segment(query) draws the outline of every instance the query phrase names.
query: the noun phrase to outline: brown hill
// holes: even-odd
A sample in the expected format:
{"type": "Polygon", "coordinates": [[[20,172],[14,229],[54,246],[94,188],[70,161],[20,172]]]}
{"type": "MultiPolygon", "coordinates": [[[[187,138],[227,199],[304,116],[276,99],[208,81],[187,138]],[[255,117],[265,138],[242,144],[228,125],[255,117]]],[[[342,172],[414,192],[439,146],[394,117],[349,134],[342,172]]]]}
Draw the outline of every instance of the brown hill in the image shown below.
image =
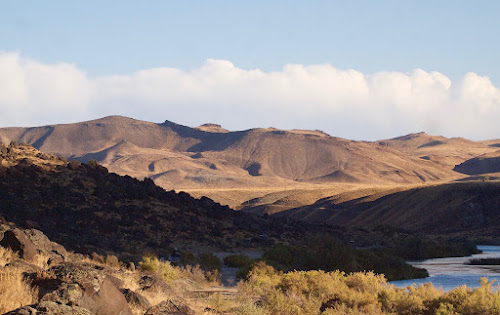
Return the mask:
{"type": "Polygon", "coordinates": [[[267,187],[293,185],[304,183],[409,183],[456,179],[462,176],[448,167],[444,167],[431,158],[423,159],[410,152],[410,148],[403,150],[396,140],[377,143],[354,141],[332,137],[319,131],[264,129],[229,132],[216,125],[210,124],[194,128],[186,127],[167,121],[161,124],[140,121],[124,117],[114,116],[80,123],[29,128],[0,128],[0,140],[6,143],[13,141],[31,144],[40,150],[85,161],[95,159],[111,171],[123,175],[127,174],[139,178],[151,177],[162,187],[179,189],[209,187],[267,187]]]}
{"type": "Polygon", "coordinates": [[[319,223],[373,229],[379,226],[387,226],[413,233],[434,234],[455,234],[471,238],[492,238],[499,242],[498,237],[500,230],[498,223],[500,219],[500,181],[454,183],[438,185],[428,185],[421,187],[368,188],[342,193],[322,199],[311,205],[281,212],[274,216],[281,217],[288,217],[314,223],[319,223]]]}
{"type": "Polygon", "coordinates": [[[421,132],[391,139],[378,141],[379,144],[388,146],[419,158],[435,162],[447,169],[452,169],[457,165],[465,161],[483,154],[489,153],[498,150],[494,145],[495,141],[490,142],[486,141],[478,142],[473,141],[462,138],[447,138],[440,136],[434,136],[421,132]]]}

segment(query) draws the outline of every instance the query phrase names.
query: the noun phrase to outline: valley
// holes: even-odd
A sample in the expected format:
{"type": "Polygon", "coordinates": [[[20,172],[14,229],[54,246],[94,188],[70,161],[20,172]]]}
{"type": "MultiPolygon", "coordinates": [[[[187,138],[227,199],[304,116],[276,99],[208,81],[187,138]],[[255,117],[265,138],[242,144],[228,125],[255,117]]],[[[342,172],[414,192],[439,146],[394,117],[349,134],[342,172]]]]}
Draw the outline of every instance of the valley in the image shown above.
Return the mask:
{"type": "MultiPolygon", "coordinates": [[[[276,285],[288,277],[300,277],[302,271],[310,277],[318,277],[314,286],[324,285],[324,281],[350,283],[332,288],[336,295],[350,292],[353,277],[377,284],[378,291],[396,296],[405,290],[386,286],[385,281],[426,277],[427,271],[410,266],[404,260],[467,255],[477,252],[474,244],[500,244],[500,189],[499,140],[473,141],[457,138],[446,138],[419,133],[375,142],[352,141],[333,137],[319,131],[260,129],[232,132],[212,123],[192,128],[169,122],[158,124],[116,116],[81,123],[28,128],[0,128],[0,207],[3,235],[28,235],[42,233],[58,244],[61,257],[38,250],[38,254],[58,261],[40,265],[60,287],[46,287],[27,255],[11,259],[4,264],[11,270],[14,262],[37,283],[35,287],[41,292],[31,309],[68,307],[69,301],[54,305],[45,293],[61,295],[71,270],[96,273],[96,277],[134,277],[133,285],[115,284],[121,308],[141,314],[153,307],[183,307],[187,312],[202,313],[209,308],[234,312],[243,306],[263,310],[280,309],[279,303],[253,285],[265,277],[271,277],[276,285]],[[160,303],[136,277],[150,277],[152,273],[160,276],[165,292],[160,303]],[[243,281],[236,287],[224,287],[216,275],[222,269],[225,279],[238,275],[243,281]],[[182,266],[175,267],[164,261],[175,247],[181,248],[182,266]],[[149,304],[139,306],[128,300],[130,291],[146,296],[149,304]],[[265,306],[256,306],[258,298],[268,299],[265,306]],[[220,304],[212,304],[213,294],[219,294],[220,304]],[[138,271],[122,269],[127,265],[139,266],[138,271]],[[203,292],[208,298],[193,297],[194,292],[203,292]],[[183,288],[180,292],[169,287],[172,283],[183,288]],[[349,274],[336,276],[337,268],[349,274]],[[378,278],[366,269],[385,275],[378,278]],[[253,292],[254,298],[244,297],[246,292],[253,292]],[[223,254],[224,262],[212,253],[223,254]],[[251,259],[247,254],[260,253],[251,259]]],[[[332,301],[315,298],[313,309],[328,308],[332,301]]],[[[383,312],[388,312],[398,304],[391,298],[383,312]]],[[[341,297],[337,305],[352,305],[341,297]]],[[[3,247],[19,250],[15,242],[3,247]]],[[[85,284],[72,279],[74,285],[84,288],[85,284]]],[[[77,302],[88,307],[86,296],[77,302]]]]}

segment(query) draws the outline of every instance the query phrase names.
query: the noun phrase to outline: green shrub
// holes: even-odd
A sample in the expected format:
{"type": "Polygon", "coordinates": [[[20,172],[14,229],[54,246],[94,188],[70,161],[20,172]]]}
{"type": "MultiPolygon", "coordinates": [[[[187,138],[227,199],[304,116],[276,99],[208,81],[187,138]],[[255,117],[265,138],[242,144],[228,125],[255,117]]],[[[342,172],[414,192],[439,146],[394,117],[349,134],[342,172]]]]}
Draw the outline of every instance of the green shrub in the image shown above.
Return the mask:
{"type": "MultiPolygon", "coordinates": [[[[347,272],[354,272],[366,270],[372,270],[378,273],[384,273],[389,280],[397,280],[428,277],[427,270],[413,267],[407,263],[400,257],[388,250],[357,250],[352,247],[345,245],[339,240],[327,235],[322,235],[307,241],[300,245],[276,245],[264,253],[263,257],[266,263],[282,271],[301,270],[315,270],[319,269],[327,271],[340,270],[347,272]]],[[[242,269],[238,274],[243,277],[248,269],[242,269]]]]}
{"type": "Polygon", "coordinates": [[[180,273],[179,269],[173,266],[167,261],[160,261],[157,257],[149,256],[145,256],[139,263],[140,268],[145,271],[149,271],[154,273],[163,278],[165,282],[170,284],[173,281],[179,278],[180,273]]]}
{"type": "Polygon", "coordinates": [[[482,251],[479,251],[474,243],[465,241],[445,242],[419,237],[412,237],[408,239],[399,241],[395,248],[395,254],[407,260],[420,260],[434,258],[467,256],[473,254],[479,253],[482,251]]]}
{"type": "Polygon", "coordinates": [[[220,271],[222,268],[222,261],[217,257],[211,253],[203,253],[198,256],[198,262],[201,268],[206,271],[211,271],[216,270],[220,271]]]}
{"type": "Polygon", "coordinates": [[[253,261],[253,260],[246,255],[240,254],[236,254],[234,255],[230,255],[225,257],[224,260],[224,264],[230,267],[239,268],[246,267],[250,265],[253,261]]]}
{"type": "Polygon", "coordinates": [[[472,259],[468,261],[468,264],[471,265],[500,265],[500,258],[489,257],[487,258],[482,258],[472,259]]]}
{"type": "Polygon", "coordinates": [[[276,267],[280,269],[289,270],[293,269],[296,264],[294,259],[297,250],[293,246],[287,245],[279,244],[275,245],[264,253],[263,257],[267,263],[276,267]]]}

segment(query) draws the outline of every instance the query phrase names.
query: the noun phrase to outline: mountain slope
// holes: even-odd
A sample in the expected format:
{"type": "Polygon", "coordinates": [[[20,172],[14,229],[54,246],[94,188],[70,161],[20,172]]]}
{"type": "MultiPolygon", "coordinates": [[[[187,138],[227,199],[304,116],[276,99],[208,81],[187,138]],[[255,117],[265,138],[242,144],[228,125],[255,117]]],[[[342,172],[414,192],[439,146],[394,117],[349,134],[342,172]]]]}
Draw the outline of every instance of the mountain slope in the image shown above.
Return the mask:
{"type": "Polygon", "coordinates": [[[123,175],[127,174],[139,178],[152,177],[158,185],[167,188],[226,187],[257,187],[291,185],[303,183],[410,183],[457,179],[463,175],[429,159],[423,159],[394,145],[346,140],[333,137],[318,131],[263,129],[230,132],[217,125],[210,124],[194,128],[179,125],[168,121],[158,124],[114,116],[86,122],[30,128],[0,128],[0,140],[6,143],[13,141],[30,144],[44,151],[85,161],[95,159],[114,172],[123,175]]]}
{"type": "Polygon", "coordinates": [[[342,193],[334,196],[322,199],[311,205],[281,212],[274,216],[281,217],[288,217],[314,223],[321,223],[370,229],[385,225],[412,232],[441,234],[464,233],[468,236],[488,238],[492,237],[498,240],[500,213],[500,182],[496,181],[488,182],[479,182],[455,183],[412,188],[399,187],[390,189],[378,188],[370,188],[342,193]]]}
{"type": "Polygon", "coordinates": [[[433,136],[422,132],[390,139],[378,141],[378,143],[398,150],[419,158],[435,162],[445,168],[452,169],[457,165],[465,161],[480,155],[496,151],[498,148],[493,147],[494,141],[490,142],[487,141],[477,142],[461,138],[447,138],[440,136],[433,136]]]}

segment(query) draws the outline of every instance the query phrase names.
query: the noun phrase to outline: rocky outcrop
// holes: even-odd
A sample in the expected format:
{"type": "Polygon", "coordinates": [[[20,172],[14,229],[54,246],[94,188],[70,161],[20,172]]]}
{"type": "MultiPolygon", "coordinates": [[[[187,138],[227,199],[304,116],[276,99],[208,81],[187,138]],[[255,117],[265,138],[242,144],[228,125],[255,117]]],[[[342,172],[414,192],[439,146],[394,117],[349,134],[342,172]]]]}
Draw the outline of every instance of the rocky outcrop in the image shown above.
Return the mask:
{"type": "Polygon", "coordinates": [[[54,242],[50,241],[48,237],[41,231],[34,229],[27,229],[23,230],[18,228],[10,228],[6,225],[3,225],[6,229],[0,237],[0,246],[11,249],[14,251],[19,253],[20,258],[24,260],[27,263],[32,263],[53,266],[66,261],[68,257],[68,253],[63,246],[54,242]]]}
{"type": "Polygon", "coordinates": [[[72,305],[71,306],[50,301],[44,301],[34,305],[24,306],[13,311],[6,313],[8,315],[51,315],[55,314],[62,315],[90,315],[93,313],[88,310],[78,306],[72,305]]]}
{"type": "Polygon", "coordinates": [[[22,230],[17,228],[4,232],[3,236],[0,242],[0,246],[5,248],[9,248],[16,252],[18,252],[20,257],[26,261],[31,262],[35,262],[37,258],[37,249],[33,243],[26,235],[22,230]]]}
{"type": "Polygon", "coordinates": [[[166,293],[172,290],[160,277],[153,274],[149,275],[143,275],[139,282],[138,292],[134,292],[127,287],[123,279],[131,276],[128,270],[122,268],[117,258],[111,255],[116,262],[110,265],[103,263],[87,262],[88,258],[80,254],[69,254],[64,247],[52,241],[40,231],[35,229],[20,229],[13,224],[4,220],[0,216],[0,246],[6,247],[18,252],[19,258],[9,262],[3,268],[21,271],[26,281],[34,291],[38,303],[30,305],[25,305],[8,313],[24,315],[41,314],[78,314],[82,315],[93,314],[116,314],[125,315],[132,314],[131,307],[143,314],[150,310],[156,314],[171,314],[170,310],[175,308],[174,314],[190,314],[187,306],[176,302],[164,303],[155,307],[150,303],[148,299],[139,293],[153,290],[166,293]],[[46,258],[48,262],[40,261],[40,257],[46,258]],[[177,309],[184,310],[178,313],[177,309]]]}
{"type": "Polygon", "coordinates": [[[37,273],[29,275],[31,282],[39,288],[40,302],[53,302],[60,305],[77,306],[90,311],[93,314],[119,314],[124,315],[132,313],[124,296],[108,278],[99,266],[83,263],[64,263],[51,268],[46,273],[37,273]]]}

